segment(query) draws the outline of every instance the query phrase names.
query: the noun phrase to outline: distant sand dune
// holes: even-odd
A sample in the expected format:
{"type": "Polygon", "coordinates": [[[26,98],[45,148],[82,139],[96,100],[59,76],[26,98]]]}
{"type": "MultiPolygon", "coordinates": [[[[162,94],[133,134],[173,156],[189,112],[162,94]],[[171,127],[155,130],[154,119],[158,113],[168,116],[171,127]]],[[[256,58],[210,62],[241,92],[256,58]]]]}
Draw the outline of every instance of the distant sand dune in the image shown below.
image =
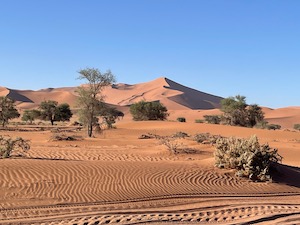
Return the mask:
{"type": "MultiPolygon", "coordinates": [[[[170,113],[169,120],[175,120],[179,117],[185,117],[187,121],[194,123],[196,119],[203,119],[203,115],[221,115],[220,106],[221,97],[206,93],[184,86],[165,77],[161,77],[152,81],[132,85],[123,83],[115,84],[104,89],[102,93],[106,103],[125,112],[125,119],[131,120],[132,118],[129,112],[129,106],[134,103],[141,101],[158,101],[165,105],[170,113]]],[[[12,90],[4,87],[0,87],[0,96],[4,96],[8,95],[17,101],[17,107],[21,110],[37,108],[43,100],[53,100],[59,103],[68,103],[72,109],[77,108],[77,98],[76,87],[48,88],[35,91],[29,90],[12,90]]],[[[283,129],[292,129],[295,123],[300,123],[300,107],[290,107],[274,109],[262,107],[265,114],[265,117],[268,122],[281,125],[283,129]]]]}

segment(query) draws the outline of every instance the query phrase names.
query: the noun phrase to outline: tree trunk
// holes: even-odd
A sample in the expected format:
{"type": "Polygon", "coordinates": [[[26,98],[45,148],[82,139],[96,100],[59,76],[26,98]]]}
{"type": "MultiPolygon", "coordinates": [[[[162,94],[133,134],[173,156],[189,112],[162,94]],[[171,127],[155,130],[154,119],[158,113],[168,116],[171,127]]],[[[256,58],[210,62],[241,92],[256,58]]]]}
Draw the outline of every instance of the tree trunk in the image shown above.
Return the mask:
{"type": "Polygon", "coordinates": [[[54,125],[54,120],[51,119],[50,121],[52,126],[54,125]]]}
{"type": "Polygon", "coordinates": [[[88,127],[88,136],[91,137],[92,137],[92,124],[89,124],[88,127]]]}

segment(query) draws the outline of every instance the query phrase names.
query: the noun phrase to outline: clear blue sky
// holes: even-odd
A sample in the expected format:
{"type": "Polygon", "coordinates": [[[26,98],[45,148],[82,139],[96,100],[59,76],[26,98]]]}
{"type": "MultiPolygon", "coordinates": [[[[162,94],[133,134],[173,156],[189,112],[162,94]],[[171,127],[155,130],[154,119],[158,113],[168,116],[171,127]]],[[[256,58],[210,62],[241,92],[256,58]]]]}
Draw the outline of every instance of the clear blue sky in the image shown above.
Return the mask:
{"type": "Polygon", "coordinates": [[[76,86],[83,82],[77,79],[77,70],[87,67],[94,67],[104,71],[110,68],[117,78],[118,82],[131,84],[149,81],[162,76],[195,89],[224,97],[240,94],[246,96],[249,104],[255,103],[273,108],[300,105],[300,1],[296,0],[266,1],[256,0],[96,0],[0,0],[0,86],[18,89],[38,89],[50,87],[76,86]]]}

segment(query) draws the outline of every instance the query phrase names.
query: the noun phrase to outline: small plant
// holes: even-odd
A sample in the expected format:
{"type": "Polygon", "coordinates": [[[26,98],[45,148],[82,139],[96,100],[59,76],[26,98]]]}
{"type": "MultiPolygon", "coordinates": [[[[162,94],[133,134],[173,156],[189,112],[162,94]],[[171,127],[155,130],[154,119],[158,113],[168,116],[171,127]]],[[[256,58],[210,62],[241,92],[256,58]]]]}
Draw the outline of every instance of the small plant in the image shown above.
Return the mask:
{"type": "Polygon", "coordinates": [[[294,124],[294,129],[300,131],[300,124],[294,124]]]}
{"type": "Polygon", "coordinates": [[[207,123],[212,124],[220,124],[221,122],[221,116],[215,115],[204,115],[204,118],[207,123]]]}
{"type": "Polygon", "coordinates": [[[268,127],[268,122],[264,120],[259,122],[253,127],[260,129],[267,129],[268,127]]]}
{"type": "Polygon", "coordinates": [[[182,117],[178,117],[177,120],[179,122],[186,122],[186,118],[182,117]]]}
{"type": "Polygon", "coordinates": [[[176,141],[176,138],[168,137],[161,137],[159,141],[160,144],[166,146],[169,151],[174,154],[178,154],[179,152],[180,147],[182,147],[182,143],[179,143],[177,139],[176,141]]]}
{"type": "Polygon", "coordinates": [[[51,136],[50,141],[71,141],[82,140],[84,139],[80,136],[74,135],[68,135],[64,133],[55,133],[51,136]]]}
{"type": "Polygon", "coordinates": [[[268,124],[267,127],[268,130],[277,130],[281,129],[281,126],[277,124],[268,124]]]}
{"type": "Polygon", "coordinates": [[[201,119],[195,119],[195,123],[204,123],[205,121],[201,119]]]}
{"type": "Polygon", "coordinates": [[[174,138],[185,138],[190,136],[187,134],[187,133],[179,131],[180,132],[177,132],[171,136],[174,138]]]}
{"type": "Polygon", "coordinates": [[[217,139],[221,137],[220,135],[213,135],[209,133],[199,133],[195,135],[194,138],[195,141],[202,144],[212,144],[212,145],[216,143],[217,139]]]}
{"type": "Polygon", "coordinates": [[[5,137],[0,135],[0,158],[8,158],[12,156],[12,154],[19,155],[21,155],[22,156],[24,152],[28,151],[30,148],[29,141],[27,140],[25,140],[20,137],[13,139],[9,136],[5,137]]]}
{"type": "Polygon", "coordinates": [[[217,167],[222,168],[228,168],[237,170],[237,175],[247,177],[252,180],[259,181],[267,181],[271,180],[270,169],[272,162],[279,162],[283,159],[278,153],[278,149],[271,149],[268,144],[260,145],[256,136],[253,136],[249,139],[241,139],[232,137],[228,138],[219,138],[214,146],[216,147],[215,154],[215,163],[217,167]]]}

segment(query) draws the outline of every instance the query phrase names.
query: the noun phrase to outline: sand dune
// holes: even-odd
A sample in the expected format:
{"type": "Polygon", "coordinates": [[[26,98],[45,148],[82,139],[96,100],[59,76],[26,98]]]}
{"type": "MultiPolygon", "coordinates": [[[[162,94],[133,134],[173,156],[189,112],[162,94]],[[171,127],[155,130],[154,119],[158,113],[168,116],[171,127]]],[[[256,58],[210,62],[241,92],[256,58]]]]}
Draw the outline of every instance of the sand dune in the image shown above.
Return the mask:
{"type": "MultiPolygon", "coordinates": [[[[208,224],[298,224],[300,219],[300,158],[299,154],[300,144],[300,132],[259,130],[246,128],[204,124],[154,121],[137,122],[122,120],[117,123],[117,129],[108,130],[94,138],[86,138],[82,141],[51,141],[52,131],[0,131],[0,135],[20,136],[31,141],[31,148],[26,157],[1,160],[0,169],[0,224],[141,224],[208,224]],[[267,142],[273,147],[279,149],[279,153],[284,157],[283,164],[276,166],[279,172],[272,183],[256,183],[235,176],[233,170],[221,170],[214,167],[213,146],[198,144],[191,139],[181,140],[186,147],[194,149],[196,153],[173,155],[155,139],[137,139],[140,135],[148,132],[160,135],[169,135],[182,130],[191,135],[201,132],[207,132],[229,136],[247,137],[256,134],[261,142],[267,142]]],[[[76,135],[85,135],[84,131],[77,131],[76,135]]]]}
{"type": "MultiPolygon", "coordinates": [[[[179,117],[185,117],[188,122],[195,122],[196,119],[203,119],[203,115],[217,115],[222,113],[219,109],[221,97],[199,91],[182,85],[164,77],[162,77],[151,81],[132,85],[122,83],[113,85],[104,89],[103,94],[105,97],[105,101],[112,106],[117,108],[125,113],[125,119],[132,120],[129,111],[129,106],[132,104],[142,100],[147,101],[159,101],[166,106],[170,113],[169,120],[175,120],[179,117]]],[[[14,90],[2,87],[0,89],[0,96],[8,95],[17,101],[17,106],[20,110],[37,108],[42,101],[47,100],[53,100],[62,103],[68,103],[73,108],[77,108],[76,101],[77,95],[75,91],[77,87],[50,88],[42,89],[37,91],[25,90],[14,90]]],[[[281,125],[283,129],[292,129],[295,123],[300,123],[300,107],[290,107],[275,109],[268,108],[265,106],[262,107],[265,114],[265,117],[268,122],[281,125]]]]}
{"type": "Polygon", "coordinates": [[[130,105],[137,102],[142,100],[147,101],[159,101],[164,104],[167,108],[171,110],[188,109],[209,109],[218,108],[220,103],[221,97],[215,96],[202,92],[186,87],[171,80],[167,78],[162,77],[155,80],[148,82],[134,85],[118,84],[106,89],[104,93],[107,97],[106,101],[113,104],[118,105],[130,105]]]}

